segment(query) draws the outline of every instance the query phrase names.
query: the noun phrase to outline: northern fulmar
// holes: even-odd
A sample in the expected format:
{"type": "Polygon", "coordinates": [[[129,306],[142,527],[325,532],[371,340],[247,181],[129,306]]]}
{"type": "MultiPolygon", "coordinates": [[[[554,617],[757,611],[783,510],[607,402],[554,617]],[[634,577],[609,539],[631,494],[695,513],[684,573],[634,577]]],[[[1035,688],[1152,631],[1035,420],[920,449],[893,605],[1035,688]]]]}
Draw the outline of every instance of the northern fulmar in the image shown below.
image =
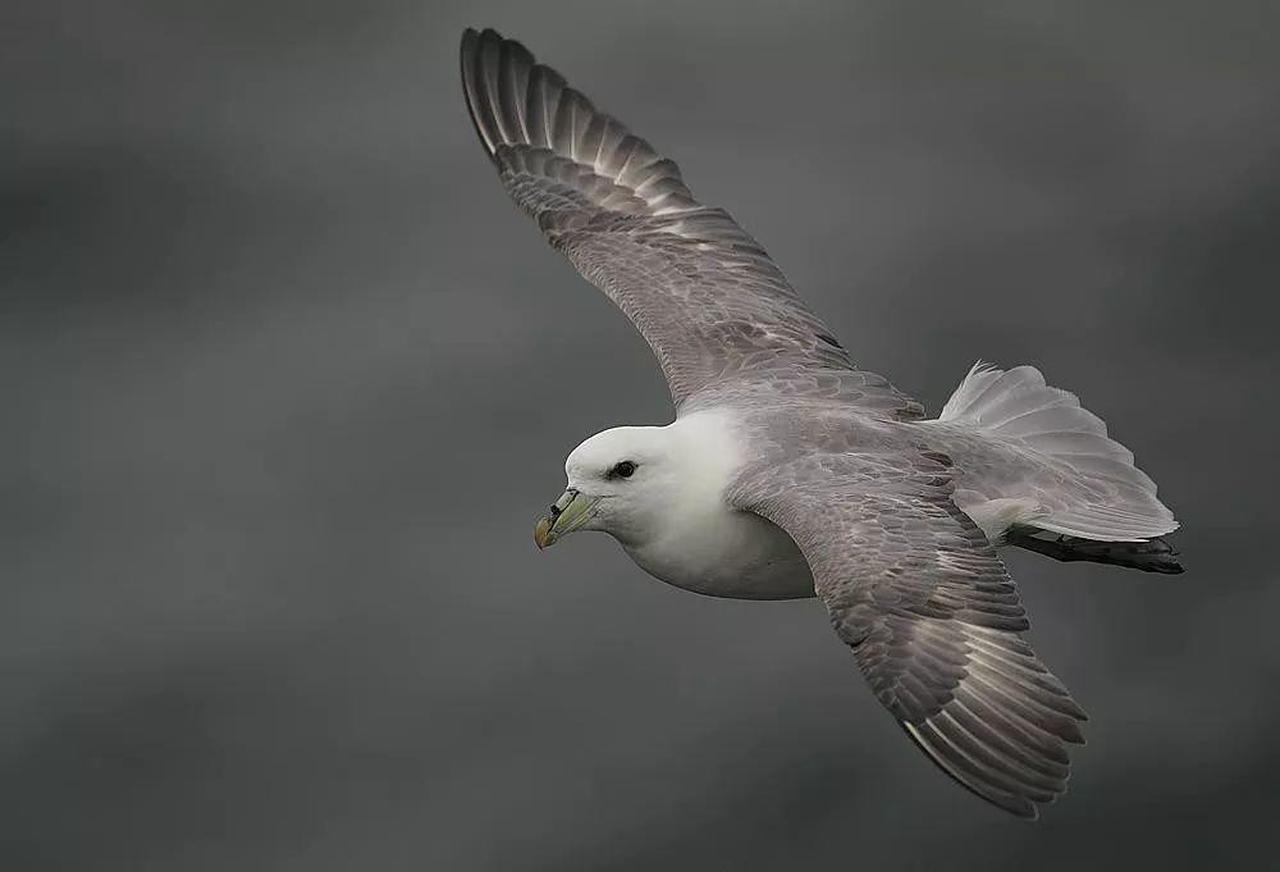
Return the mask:
{"type": "Polygon", "coordinates": [[[935,418],[881,376],[858,368],[828,326],[809,310],[765,251],[725,210],[696,200],[675,163],[575,90],[516,41],[468,28],[461,42],[462,81],[470,116],[507,192],[572,264],[626,314],[652,349],[669,386],[676,416],[670,425],[615,427],[585,439],[566,460],[567,487],[534,529],[539,548],[581,529],[607,532],[645,571],[672,585],[713,596],[766,600],[818,596],[878,700],[937,766],[975,794],[1016,815],[1030,817],[1064,791],[1070,770],[1065,744],[1081,742],[1085,714],[1022,637],[1029,623],[998,548],[1015,544],[1063,560],[1093,560],[1166,573],[1182,569],[1162,536],[1179,526],[1127,449],[1108,437],[1104,423],[1030,365],[1003,370],[976,364],[935,418]]]}

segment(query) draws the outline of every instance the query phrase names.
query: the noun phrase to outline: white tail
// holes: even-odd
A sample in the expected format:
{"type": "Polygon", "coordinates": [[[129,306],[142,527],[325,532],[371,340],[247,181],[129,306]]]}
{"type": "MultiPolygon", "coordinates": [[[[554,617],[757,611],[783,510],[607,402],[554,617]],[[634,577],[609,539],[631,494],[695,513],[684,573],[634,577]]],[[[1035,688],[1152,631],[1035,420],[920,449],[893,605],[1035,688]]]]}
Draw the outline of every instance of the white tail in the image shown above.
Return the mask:
{"type": "Polygon", "coordinates": [[[1158,500],[1155,482],[1135,466],[1132,452],[1108,437],[1105,422],[1081,406],[1075,394],[1047,385],[1038,369],[1026,365],[1003,371],[980,363],[975,365],[943,408],[939,421],[967,424],[1030,449],[1048,458],[1067,477],[1061,493],[1045,494],[1041,511],[1030,525],[1046,531],[1100,541],[1139,541],[1169,533],[1179,526],[1171,511],[1158,500]]]}

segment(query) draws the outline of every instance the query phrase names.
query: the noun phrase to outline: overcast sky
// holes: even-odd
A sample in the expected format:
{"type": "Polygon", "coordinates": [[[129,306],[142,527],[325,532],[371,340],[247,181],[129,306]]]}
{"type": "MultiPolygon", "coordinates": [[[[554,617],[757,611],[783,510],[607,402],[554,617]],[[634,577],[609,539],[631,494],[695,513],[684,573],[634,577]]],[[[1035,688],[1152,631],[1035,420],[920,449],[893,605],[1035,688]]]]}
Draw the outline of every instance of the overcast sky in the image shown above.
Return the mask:
{"type": "Polygon", "coordinates": [[[1280,14],[1273,2],[976,3],[504,2],[7,2],[0,16],[0,666],[0,867],[17,870],[671,870],[880,869],[1257,868],[1280,808],[1275,469],[1280,200],[1280,14]],[[457,78],[457,38],[467,24],[504,30],[680,163],[692,189],[752,230],[859,361],[937,410],[974,359],[1034,364],[1107,420],[1179,516],[1187,575],[1169,578],[1010,554],[1034,623],[1031,640],[1092,716],[1067,796],[1029,826],[972,798],[931,767],[874,700],[816,601],[763,604],[702,599],[644,576],[607,537],[582,535],[538,555],[531,524],[563,485],[562,459],[582,438],[610,425],[669,421],[666,386],[631,325],[564,263],[507,200],[469,125],[457,78]]]}

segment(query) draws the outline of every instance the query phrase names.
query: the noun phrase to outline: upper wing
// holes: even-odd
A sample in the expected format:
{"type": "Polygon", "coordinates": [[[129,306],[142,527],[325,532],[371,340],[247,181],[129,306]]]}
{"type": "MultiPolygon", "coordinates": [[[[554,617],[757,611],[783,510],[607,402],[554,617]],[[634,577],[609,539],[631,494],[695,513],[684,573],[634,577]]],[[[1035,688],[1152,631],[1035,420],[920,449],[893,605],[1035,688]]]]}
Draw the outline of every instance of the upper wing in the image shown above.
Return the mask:
{"type": "Polygon", "coordinates": [[[876,375],[858,372],[830,330],[808,310],[768,255],[724,210],[700,205],[686,186],[676,165],[565,83],[558,73],[537,63],[522,45],[491,31],[466,30],[461,47],[462,78],[469,111],[483,143],[512,198],[537,221],[553,246],[563,252],[581,273],[613,300],[637,327],[658,358],[677,407],[700,389],[737,380],[781,381],[787,390],[817,389],[816,375],[797,380],[796,367],[815,371],[845,387],[846,398],[900,417],[918,417],[923,410],[876,375]]]}
{"type": "Polygon", "coordinates": [[[818,455],[751,473],[735,487],[734,504],[756,512],[788,531],[805,555],[839,637],[852,647],[857,663],[880,701],[930,757],[963,786],[1016,815],[1036,817],[1036,803],[1049,803],[1065,790],[1070,766],[1064,744],[1084,742],[1078,724],[1086,716],[1020,636],[1029,626],[1015,585],[989,541],[950,500],[949,461],[942,455],[921,454],[908,461],[878,464],[852,455],[818,455]]]}

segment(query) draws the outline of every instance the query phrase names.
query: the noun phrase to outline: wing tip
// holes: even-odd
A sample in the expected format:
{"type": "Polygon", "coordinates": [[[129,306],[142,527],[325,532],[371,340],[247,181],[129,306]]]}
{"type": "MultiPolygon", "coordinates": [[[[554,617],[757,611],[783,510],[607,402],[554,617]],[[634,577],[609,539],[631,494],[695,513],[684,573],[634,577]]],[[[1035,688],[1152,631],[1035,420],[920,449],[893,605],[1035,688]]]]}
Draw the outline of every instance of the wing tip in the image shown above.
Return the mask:
{"type": "MultiPolygon", "coordinates": [[[[690,211],[700,208],[681,176],[678,165],[615,117],[595,106],[589,97],[570,86],[558,71],[537,61],[532,52],[517,40],[508,38],[491,28],[464,27],[460,36],[459,59],[463,91],[471,121],[491,162],[503,173],[510,169],[504,146],[548,152],[596,178],[607,180],[617,191],[580,191],[609,211],[636,211],[657,216],[690,211]],[[642,204],[636,209],[616,209],[606,195],[611,192],[624,194],[642,204]]],[[[575,187],[574,180],[552,175],[549,180],[575,187]]]]}
{"type": "Polygon", "coordinates": [[[1071,773],[1065,745],[1083,746],[1087,743],[1078,725],[1088,720],[1088,715],[1065,693],[1071,713],[1054,725],[1041,728],[1041,740],[1056,744],[1056,749],[1043,747],[1037,749],[1024,742],[1006,741],[1017,736],[1007,735],[996,743],[982,737],[965,721],[952,717],[930,718],[918,724],[899,718],[898,723],[931,762],[969,792],[1017,817],[1033,821],[1039,818],[1041,806],[1051,805],[1067,792],[1071,773]],[[1049,765],[1042,765],[1027,757],[1029,753],[1049,765]]]}
{"type": "MultiPolygon", "coordinates": [[[[494,90],[493,82],[513,63],[530,71],[537,66],[533,54],[519,41],[507,38],[493,28],[478,29],[466,26],[461,33],[459,48],[459,61],[462,84],[468,112],[485,151],[496,165],[499,161],[497,152],[500,146],[510,141],[508,133],[504,132],[504,113],[509,115],[514,110],[501,104],[501,97],[494,90]]],[[[510,127],[516,119],[505,118],[506,126],[510,127]]]]}
{"type": "Polygon", "coordinates": [[[493,28],[487,27],[480,29],[470,26],[463,28],[461,39],[464,50],[469,46],[474,46],[484,42],[511,43],[522,49],[525,49],[518,41],[504,37],[500,32],[493,28]]]}
{"type": "Polygon", "coordinates": [[[924,751],[926,757],[955,783],[979,798],[1018,818],[1031,822],[1039,821],[1041,805],[1052,805],[1066,790],[1066,782],[1069,778],[1069,772],[1063,779],[1063,786],[1051,796],[1041,799],[1034,799],[994,787],[961,770],[947,759],[928,737],[922,734],[916,725],[906,721],[898,721],[900,725],[917,746],[924,751]]]}
{"type": "Polygon", "coordinates": [[[480,55],[481,34],[475,28],[467,27],[462,32],[459,49],[459,65],[461,82],[469,117],[485,151],[491,160],[496,160],[494,144],[487,133],[482,118],[481,96],[476,85],[476,72],[477,60],[480,55]]]}

